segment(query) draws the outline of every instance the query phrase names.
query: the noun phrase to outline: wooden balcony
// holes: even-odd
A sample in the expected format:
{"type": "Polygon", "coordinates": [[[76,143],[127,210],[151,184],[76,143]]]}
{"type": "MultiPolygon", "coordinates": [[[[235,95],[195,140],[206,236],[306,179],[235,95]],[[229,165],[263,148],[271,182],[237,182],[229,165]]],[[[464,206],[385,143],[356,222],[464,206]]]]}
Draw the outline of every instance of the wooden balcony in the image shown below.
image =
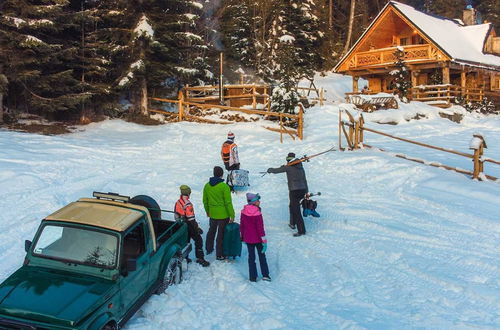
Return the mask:
{"type": "MultiPolygon", "coordinates": [[[[397,48],[398,47],[390,47],[388,48],[376,49],[355,54],[349,63],[349,68],[358,68],[372,66],[376,66],[395,63],[397,59],[394,54],[397,48]]],[[[438,51],[429,44],[425,44],[423,45],[415,45],[401,46],[404,50],[404,56],[405,62],[416,62],[435,61],[439,59],[438,51]]]]}

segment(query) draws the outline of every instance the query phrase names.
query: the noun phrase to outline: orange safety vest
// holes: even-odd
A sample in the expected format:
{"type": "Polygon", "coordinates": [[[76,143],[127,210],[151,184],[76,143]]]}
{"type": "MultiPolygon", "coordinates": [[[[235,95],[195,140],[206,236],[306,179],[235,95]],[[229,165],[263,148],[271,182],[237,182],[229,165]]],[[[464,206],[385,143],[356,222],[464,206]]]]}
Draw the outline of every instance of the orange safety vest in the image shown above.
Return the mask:
{"type": "Polygon", "coordinates": [[[179,200],[176,202],[175,207],[175,214],[176,220],[181,219],[185,221],[189,221],[195,219],[194,209],[192,204],[188,199],[184,199],[182,195],[179,200]]]}
{"type": "Polygon", "coordinates": [[[221,151],[221,156],[224,163],[228,163],[230,159],[231,149],[237,145],[232,142],[229,142],[227,141],[223,143],[221,151]]]}

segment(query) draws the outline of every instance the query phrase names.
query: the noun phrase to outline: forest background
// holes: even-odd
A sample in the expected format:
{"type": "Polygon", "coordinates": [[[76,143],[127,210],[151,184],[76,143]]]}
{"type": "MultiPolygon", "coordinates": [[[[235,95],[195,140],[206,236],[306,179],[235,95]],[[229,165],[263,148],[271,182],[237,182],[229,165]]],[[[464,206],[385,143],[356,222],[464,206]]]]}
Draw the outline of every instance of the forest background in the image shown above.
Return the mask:
{"type": "MultiPolygon", "coordinates": [[[[365,30],[388,1],[382,0],[213,0],[200,1],[178,0],[1,0],[0,5],[0,123],[14,121],[19,114],[28,113],[39,115],[50,120],[63,120],[83,123],[95,120],[100,116],[127,117],[147,114],[148,97],[175,97],[182,87],[188,85],[208,85],[218,83],[219,71],[219,52],[224,54],[224,83],[237,83],[243,73],[254,77],[250,82],[262,82],[278,87],[276,91],[292,89],[300,79],[313,77],[315,73],[331,70],[341,57],[365,30]]],[[[400,0],[422,11],[450,18],[461,18],[465,5],[473,5],[482,15],[482,19],[498,26],[499,20],[496,0],[469,1],[457,0],[400,0]]],[[[274,98],[284,97],[275,93],[274,98]]]]}

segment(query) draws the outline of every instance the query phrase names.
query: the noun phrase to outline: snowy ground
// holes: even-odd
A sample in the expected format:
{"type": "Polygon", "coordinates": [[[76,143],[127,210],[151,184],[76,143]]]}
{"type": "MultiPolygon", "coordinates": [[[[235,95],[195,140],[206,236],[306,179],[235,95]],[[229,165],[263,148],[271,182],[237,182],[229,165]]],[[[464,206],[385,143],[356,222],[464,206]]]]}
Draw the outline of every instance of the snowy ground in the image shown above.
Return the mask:
{"type": "MultiPolygon", "coordinates": [[[[200,224],[206,230],[209,222],[202,211],[201,191],[215,164],[220,166],[219,149],[229,129],[235,132],[243,167],[251,171],[252,192],[260,192],[269,245],[267,254],[273,282],[249,283],[246,251],[235,263],[218,262],[210,255],[211,267],[191,266],[183,283],[160,296],[153,296],[126,326],[130,329],[240,329],[434,328],[500,328],[500,183],[478,182],[460,174],[403,160],[379,151],[332,152],[305,164],[311,191],[324,193],[318,200],[321,219],[306,219],[307,235],[295,239],[287,226],[288,216],[286,179],[283,175],[260,176],[258,172],[282,164],[287,153],[312,154],[337,145],[338,104],[310,109],[306,115],[305,141],[279,143],[279,135],[247,123],[222,126],[190,123],[177,123],[154,127],[144,127],[116,120],[92,124],[80,132],[52,137],[0,131],[0,255],[0,281],[4,279],[21,265],[24,255],[23,240],[32,238],[41,218],[76,199],[91,196],[92,191],[113,191],[128,195],[147,194],[157,199],[162,207],[170,209],[178,196],[178,185],[187,184],[193,188],[193,200],[200,224]]],[[[425,112],[430,119],[404,121],[395,126],[375,124],[376,116],[398,117],[400,113],[380,113],[366,116],[367,126],[400,136],[466,152],[473,132],[483,132],[488,144],[486,156],[500,160],[500,118],[467,118],[462,125],[434,116],[432,108],[412,103],[405,110],[425,112]]],[[[471,161],[366,133],[365,142],[385,149],[470,170],[471,161]]],[[[500,166],[486,164],[486,173],[500,177],[500,166]]],[[[233,198],[237,213],[244,204],[244,195],[233,198]]]]}

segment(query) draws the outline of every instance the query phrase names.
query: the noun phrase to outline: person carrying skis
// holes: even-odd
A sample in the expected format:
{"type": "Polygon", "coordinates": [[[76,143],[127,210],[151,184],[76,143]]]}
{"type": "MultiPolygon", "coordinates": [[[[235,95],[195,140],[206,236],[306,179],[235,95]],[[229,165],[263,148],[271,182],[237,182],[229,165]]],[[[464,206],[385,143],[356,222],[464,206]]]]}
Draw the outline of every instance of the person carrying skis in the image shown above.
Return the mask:
{"type": "Polygon", "coordinates": [[[267,281],[271,281],[270,275],[265,253],[267,248],[267,240],[265,234],[263,219],[260,206],[260,194],[246,193],[247,203],[241,212],[240,225],[240,234],[241,240],[247,244],[248,252],[249,276],[249,280],[252,282],[256,282],[257,276],[257,269],[255,261],[255,250],[257,250],[262,276],[262,280],[267,281]]]}
{"type": "Polygon", "coordinates": [[[304,223],[300,210],[300,202],[308,191],[308,187],[304,168],[303,167],[302,162],[297,160],[294,153],[290,152],[286,157],[287,165],[284,165],[278,168],[271,168],[267,169],[267,173],[286,173],[289,193],[289,204],[290,220],[289,227],[293,229],[297,228],[298,232],[292,235],[296,237],[301,236],[306,234],[306,231],[304,223]]]}
{"type": "Polygon", "coordinates": [[[214,248],[214,240],[217,233],[216,244],[216,254],[217,260],[224,260],[226,259],[223,253],[223,242],[225,226],[230,222],[234,221],[235,214],[232,202],[230,187],[226,184],[222,178],[224,172],[222,168],[218,166],[215,166],[213,172],[214,176],[210,178],[209,182],[205,184],[203,191],[203,202],[206,213],[210,220],[209,229],[206,238],[206,243],[205,247],[208,254],[212,253],[214,248]]]}
{"type": "MultiPolygon", "coordinates": [[[[195,245],[195,250],[196,262],[205,267],[209,266],[211,264],[204,259],[203,244],[202,236],[203,230],[199,226],[195,218],[194,208],[192,204],[189,199],[191,192],[190,186],[185,185],[180,185],[180,192],[181,194],[179,200],[175,203],[174,212],[174,216],[176,221],[183,221],[187,224],[188,228],[188,237],[194,241],[195,245]]],[[[188,257],[187,260],[189,262],[191,261],[188,257]]]]}
{"type": "Polygon", "coordinates": [[[236,170],[240,169],[240,165],[237,146],[234,142],[235,136],[233,132],[229,132],[227,136],[227,140],[223,144],[221,150],[221,156],[225,167],[228,171],[232,170],[236,170]]]}

